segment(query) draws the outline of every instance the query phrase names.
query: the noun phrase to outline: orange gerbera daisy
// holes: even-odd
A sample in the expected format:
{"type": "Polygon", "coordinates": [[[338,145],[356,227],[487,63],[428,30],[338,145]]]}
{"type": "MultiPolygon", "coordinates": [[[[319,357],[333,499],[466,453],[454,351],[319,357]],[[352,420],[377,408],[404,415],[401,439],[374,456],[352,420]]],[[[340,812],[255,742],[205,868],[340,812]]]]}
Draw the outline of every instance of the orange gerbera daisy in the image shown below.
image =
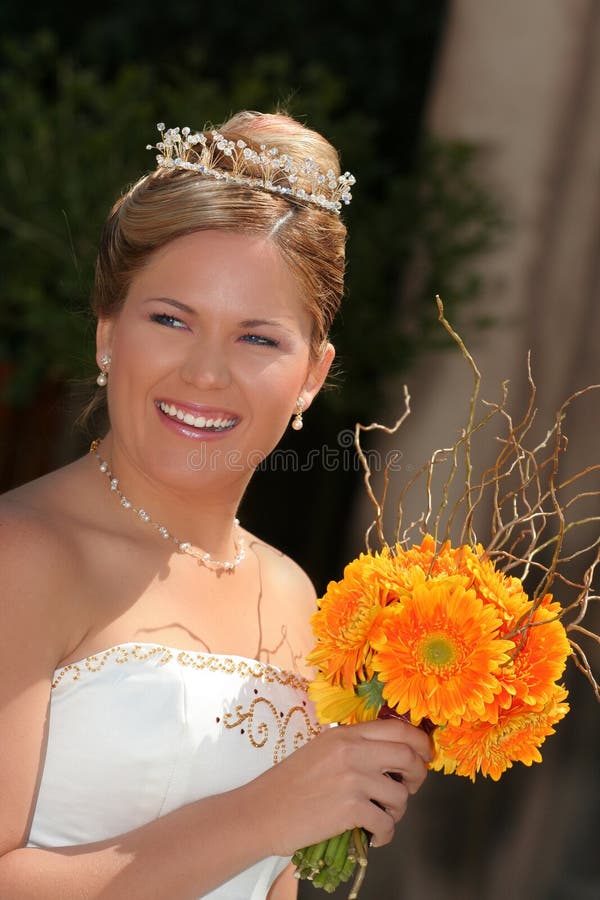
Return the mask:
{"type": "Polygon", "coordinates": [[[321,676],[309,684],[308,693],[309,697],[315,704],[319,722],[323,724],[332,723],[349,724],[376,719],[378,708],[369,704],[366,696],[357,694],[352,687],[346,688],[339,685],[333,685],[321,676]]]}
{"type": "Polygon", "coordinates": [[[509,659],[507,654],[515,645],[497,637],[500,620],[493,605],[486,606],[473,590],[466,587],[467,581],[463,576],[454,575],[425,581],[415,585],[412,594],[399,605],[382,614],[379,627],[374,633],[372,642],[376,652],[372,666],[385,686],[382,694],[389,705],[401,713],[410,713],[414,725],[428,717],[434,724],[457,723],[465,716],[479,717],[500,689],[497,673],[500,665],[509,659]]]}
{"type": "Polygon", "coordinates": [[[456,552],[447,541],[436,551],[436,544],[432,536],[427,534],[419,545],[404,549],[400,544],[384,548],[378,556],[389,563],[386,571],[387,585],[391,593],[396,593],[399,599],[411,592],[415,578],[422,580],[421,576],[433,578],[457,573],[456,552]]]}
{"type": "Polygon", "coordinates": [[[566,666],[567,658],[571,651],[565,628],[557,617],[561,610],[560,604],[553,601],[552,595],[546,595],[531,617],[531,621],[521,647],[519,634],[514,639],[517,646],[517,652],[511,664],[505,668],[501,676],[501,680],[509,691],[517,695],[525,704],[537,707],[546,703],[555,690],[555,684],[562,676],[566,666]]]}
{"type": "Polygon", "coordinates": [[[318,668],[332,683],[350,688],[364,671],[369,675],[369,665],[372,655],[369,639],[379,615],[389,599],[388,589],[381,575],[385,563],[369,554],[362,555],[345,567],[343,580],[336,582],[330,582],[326,593],[319,602],[319,609],[310,620],[318,643],[307,658],[308,663],[318,668]]]}
{"type": "Polygon", "coordinates": [[[513,762],[520,761],[529,767],[534,762],[542,762],[542,757],[539,748],[547,736],[555,732],[554,725],[568,713],[570,707],[565,701],[568,695],[563,685],[555,685],[553,694],[544,705],[532,708],[517,699],[510,709],[501,711],[496,724],[479,721],[436,729],[433,736],[437,754],[431,768],[468,777],[474,780],[477,771],[497,781],[505,770],[512,767],[513,762]]]}
{"type": "Polygon", "coordinates": [[[474,550],[467,546],[459,549],[459,571],[469,576],[473,587],[484,602],[490,602],[495,605],[504,624],[502,631],[507,631],[527,608],[530,602],[520,579],[512,576],[508,576],[497,570],[492,560],[484,556],[484,549],[480,544],[474,550]]]}

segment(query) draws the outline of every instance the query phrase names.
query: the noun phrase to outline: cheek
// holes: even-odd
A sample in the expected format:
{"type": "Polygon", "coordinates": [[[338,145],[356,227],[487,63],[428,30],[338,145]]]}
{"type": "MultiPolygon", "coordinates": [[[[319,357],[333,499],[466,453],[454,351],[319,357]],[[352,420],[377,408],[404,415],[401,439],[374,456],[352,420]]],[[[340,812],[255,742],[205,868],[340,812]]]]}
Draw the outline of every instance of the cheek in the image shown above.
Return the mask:
{"type": "Polygon", "coordinates": [[[120,328],[115,335],[112,347],[112,359],[107,388],[107,398],[109,414],[112,426],[124,430],[136,430],[136,424],[140,425],[140,417],[145,417],[147,413],[146,399],[152,383],[156,380],[162,370],[164,363],[161,359],[163,351],[151,334],[140,334],[140,330],[135,328],[120,328]]]}
{"type": "Polygon", "coordinates": [[[304,378],[304,371],[297,368],[278,367],[278,371],[272,371],[262,384],[253,384],[253,393],[254,421],[259,426],[265,445],[272,449],[279,441],[289,425],[304,378]]]}
{"type": "Polygon", "coordinates": [[[123,379],[130,382],[145,381],[146,377],[151,378],[165,368],[175,363],[174,342],[162,341],[157,329],[135,326],[117,330],[113,344],[113,366],[115,380],[123,379]]]}
{"type": "Polygon", "coordinates": [[[266,367],[261,371],[254,372],[248,382],[258,400],[259,408],[262,406],[280,409],[280,415],[293,408],[306,378],[307,364],[303,358],[290,355],[290,357],[279,360],[266,367]]]}

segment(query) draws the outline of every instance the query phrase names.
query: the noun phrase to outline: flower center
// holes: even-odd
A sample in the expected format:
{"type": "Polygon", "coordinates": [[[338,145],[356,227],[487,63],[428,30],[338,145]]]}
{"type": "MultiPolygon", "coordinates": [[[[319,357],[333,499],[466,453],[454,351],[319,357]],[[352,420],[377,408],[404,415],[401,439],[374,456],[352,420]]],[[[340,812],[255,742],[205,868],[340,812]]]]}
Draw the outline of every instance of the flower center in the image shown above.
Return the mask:
{"type": "Polygon", "coordinates": [[[446,635],[430,635],[422,641],[419,649],[421,658],[425,664],[437,668],[444,668],[454,663],[457,657],[456,648],[446,635]]]}

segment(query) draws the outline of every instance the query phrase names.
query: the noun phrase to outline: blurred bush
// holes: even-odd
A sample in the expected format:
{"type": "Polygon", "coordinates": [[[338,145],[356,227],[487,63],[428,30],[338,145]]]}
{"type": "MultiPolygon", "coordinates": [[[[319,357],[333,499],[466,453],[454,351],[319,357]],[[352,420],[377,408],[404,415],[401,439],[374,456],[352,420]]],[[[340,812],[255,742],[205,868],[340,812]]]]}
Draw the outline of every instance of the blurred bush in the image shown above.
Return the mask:
{"type": "MultiPolygon", "coordinates": [[[[96,247],[103,221],[121,189],[155,166],[153,154],[144,147],[156,137],[156,121],[197,127],[222,121],[239,108],[274,110],[278,105],[323,133],[340,149],[343,167],[357,174],[355,198],[345,215],[350,232],[346,299],[333,335],[344,390],[328,390],[310,410],[310,429],[283,438],[301,460],[336,441],[356,420],[376,417],[388,379],[408,368],[423,350],[440,341],[433,295],[443,294],[448,312],[477,298],[480,282],[477,259],[500,235],[501,221],[497,203],[477,178],[477,148],[419,137],[418,110],[425,88],[437,25],[407,15],[415,2],[404,0],[389,13],[398,30],[387,32],[352,1],[347,28],[333,18],[324,23],[336,31],[336,42],[328,41],[324,29],[308,44],[297,28],[285,50],[268,48],[269,24],[256,36],[256,49],[244,48],[245,31],[230,35],[218,11],[194,30],[194,10],[185,8],[188,34],[176,30],[173,17],[165,17],[165,41],[156,26],[145,32],[129,8],[118,30],[108,30],[109,20],[91,19],[82,30],[79,48],[75,33],[44,31],[16,34],[4,40],[0,56],[0,97],[6,138],[4,182],[0,196],[0,490],[42,474],[85,450],[85,436],[74,436],[71,425],[84,398],[76,383],[87,380],[94,387],[94,324],[87,309],[96,247]],[[365,32],[350,29],[352,16],[365,18],[365,32]],[[406,54],[394,56],[401,36],[406,54]],[[221,34],[231,45],[223,56],[221,34]],[[375,44],[366,40],[370,28],[375,44]]],[[[241,509],[245,524],[298,559],[321,586],[341,565],[357,471],[345,465],[333,472],[318,462],[290,475],[294,481],[287,487],[282,471],[262,471],[254,478],[241,509]],[[270,511],[286,489],[294,491],[295,516],[274,520],[270,511]],[[333,516],[314,519],[314,498],[327,496],[333,516]]]]}
{"type": "Polygon", "coordinates": [[[328,395],[327,412],[350,420],[377,407],[377,387],[385,376],[407,367],[424,347],[439,337],[432,298],[436,291],[443,293],[450,305],[476,297],[479,277],[472,272],[472,260],[488,246],[497,232],[499,220],[495,204],[472,175],[474,148],[425,140],[409,177],[393,167],[394,147],[381,147],[381,124],[365,113],[344,107],[344,82],[323,65],[310,64],[302,74],[302,97],[292,97],[293,71],[288,57],[264,54],[235,73],[225,100],[220,86],[188,65],[162,70],[137,62],[117,66],[109,78],[59,52],[55,38],[46,31],[25,44],[17,40],[5,42],[0,88],[6,138],[4,183],[0,203],[2,302],[0,306],[0,361],[11,374],[4,384],[4,402],[21,407],[30,404],[46,381],[61,383],[94,373],[93,324],[86,310],[99,231],[110,205],[121,189],[154,164],[144,144],[154,138],[154,123],[160,119],[196,126],[221,120],[234,108],[273,109],[273,96],[290,97],[286,107],[326,134],[340,148],[344,166],[359,174],[355,202],[348,215],[350,230],[348,301],[335,340],[345,373],[345,391],[328,395]],[[407,261],[420,258],[423,278],[408,310],[402,308],[399,284],[407,261]]]}

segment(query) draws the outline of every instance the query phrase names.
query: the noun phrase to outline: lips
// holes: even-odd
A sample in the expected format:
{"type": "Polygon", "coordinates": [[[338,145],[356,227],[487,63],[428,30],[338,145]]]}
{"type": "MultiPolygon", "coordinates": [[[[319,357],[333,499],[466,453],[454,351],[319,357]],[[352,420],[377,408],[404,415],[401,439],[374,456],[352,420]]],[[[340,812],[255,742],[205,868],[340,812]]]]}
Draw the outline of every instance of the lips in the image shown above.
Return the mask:
{"type": "Polygon", "coordinates": [[[239,421],[239,417],[230,411],[220,408],[192,406],[172,402],[168,400],[156,401],[156,405],[163,415],[172,421],[203,432],[221,433],[231,430],[239,421]]]}

